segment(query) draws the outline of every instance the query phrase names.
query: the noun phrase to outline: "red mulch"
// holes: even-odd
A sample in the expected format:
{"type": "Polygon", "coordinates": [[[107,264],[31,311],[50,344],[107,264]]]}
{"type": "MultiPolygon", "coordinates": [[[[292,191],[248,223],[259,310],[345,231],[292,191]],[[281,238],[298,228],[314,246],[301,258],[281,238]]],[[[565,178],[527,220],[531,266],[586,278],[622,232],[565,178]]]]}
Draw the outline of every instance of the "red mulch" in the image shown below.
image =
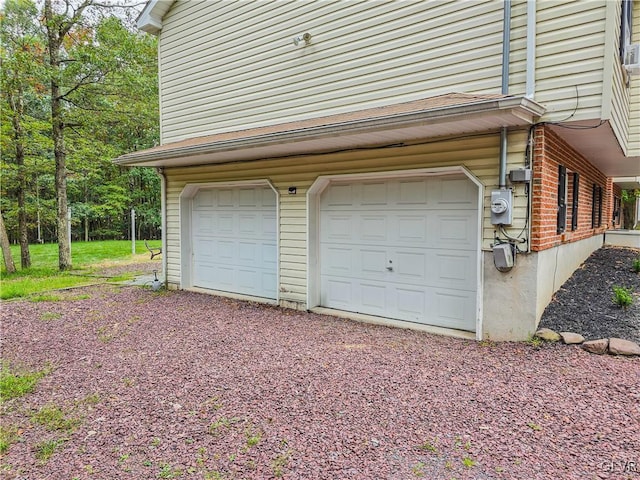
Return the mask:
{"type": "Polygon", "coordinates": [[[572,346],[476,342],[372,325],[185,292],[154,292],[138,287],[101,286],[73,290],[63,302],[14,301],[2,303],[2,356],[5,361],[33,369],[52,367],[33,393],[2,404],[2,426],[19,428],[19,439],[1,459],[3,479],[151,479],[155,478],[232,479],[286,478],[291,479],[539,479],[636,478],[640,473],[624,473],[633,463],[640,468],[640,359],[592,355],[572,346]],[[40,407],[54,404],[81,421],[73,431],[48,431],[30,418],[40,407]],[[47,462],[35,459],[37,444],[48,439],[66,439],[47,462]]]}

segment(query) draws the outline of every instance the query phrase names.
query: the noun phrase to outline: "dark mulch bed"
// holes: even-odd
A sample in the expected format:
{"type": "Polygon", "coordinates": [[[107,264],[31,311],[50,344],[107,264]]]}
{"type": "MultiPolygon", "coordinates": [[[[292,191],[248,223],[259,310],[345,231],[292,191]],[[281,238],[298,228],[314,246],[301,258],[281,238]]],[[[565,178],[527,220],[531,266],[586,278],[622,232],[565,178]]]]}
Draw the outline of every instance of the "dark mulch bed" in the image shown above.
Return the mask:
{"type": "Polygon", "coordinates": [[[606,247],[595,251],[559,290],[543,314],[540,326],[559,331],[570,331],[582,334],[587,340],[616,337],[640,343],[640,274],[634,272],[632,265],[633,260],[640,257],[640,250],[628,248],[606,247]],[[634,302],[629,308],[623,309],[615,305],[612,300],[614,285],[632,289],[634,302]]]}

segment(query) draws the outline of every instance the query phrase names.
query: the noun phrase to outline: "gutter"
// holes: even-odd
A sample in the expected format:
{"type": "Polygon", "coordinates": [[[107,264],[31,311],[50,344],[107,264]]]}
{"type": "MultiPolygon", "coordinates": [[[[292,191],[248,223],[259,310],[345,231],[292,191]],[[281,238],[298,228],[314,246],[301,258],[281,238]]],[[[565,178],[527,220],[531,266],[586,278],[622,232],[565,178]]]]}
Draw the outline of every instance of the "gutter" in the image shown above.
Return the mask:
{"type": "Polygon", "coordinates": [[[161,180],[161,222],[162,268],[162,273],[164,280],[165,290],[168,286],[167,263],[167,241],[166,237],[167,215],[167,211],[166,207],[167,201],[167,187],[166,189],[167,179],[163,168],[157,168],[156,171],[161,180]]]}
{"type": "Polygon", "coordinates": [[[244,136],[236,138],[216,139],[217,135],[212,135],[211,140],[198,142],[194,140],[193,144],[181,145],[178,141],[174,147],[170,144],[120,156],[114,162],[120,165],[142,165],[146,162],[158,161],[170,158],[174,159],[215,153],[222,151],[228,151],[282,144],[293,142],[377,131],[436,123],[446,120],[454,121],[456,117],[501,112],[499,111],[517,110],[517,116],[521,118],[541,116],[545,110],[542,106],[531,100],[518,96],[513,97],[483,100],[476,102],[417,111],[387,115],[291,129],[268,133],[244,136]]]}

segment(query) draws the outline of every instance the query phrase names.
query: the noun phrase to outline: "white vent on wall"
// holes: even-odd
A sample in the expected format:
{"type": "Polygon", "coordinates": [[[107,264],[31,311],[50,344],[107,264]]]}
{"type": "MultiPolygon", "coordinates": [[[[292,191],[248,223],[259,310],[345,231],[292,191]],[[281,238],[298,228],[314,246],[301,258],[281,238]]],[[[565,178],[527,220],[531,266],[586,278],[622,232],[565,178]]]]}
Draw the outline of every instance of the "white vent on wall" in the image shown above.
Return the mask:
{"type": "Polygon", "coordinates": [[[625,67],[630,75],[640,75],[640,44],[630,44],[625,47],[624,62],[625,67]]]}

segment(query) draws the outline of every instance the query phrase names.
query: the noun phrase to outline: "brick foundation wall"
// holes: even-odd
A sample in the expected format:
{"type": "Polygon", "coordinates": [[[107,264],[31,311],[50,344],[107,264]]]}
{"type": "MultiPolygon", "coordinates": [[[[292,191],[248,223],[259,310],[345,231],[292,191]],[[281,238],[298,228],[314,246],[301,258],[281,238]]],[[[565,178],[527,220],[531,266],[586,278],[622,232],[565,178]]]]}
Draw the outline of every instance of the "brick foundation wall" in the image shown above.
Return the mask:
{"type": "Polygon", "coordinates": [[[536,126],[535,131],[533,157],[532,228],[531,250],[540,251],[565,243],[577,241],[599,234],[612,227],[614,196],[620,196],[620,189],[613,182],[546,126],[536,126]],[[557,233],[559,169],[560,164],[567,168],[567,201],[566,230],[561,233],[557,233]],[[593,186],[595,184],[602,189],[602,206],[601,223],[599,227],[592,227],[593,186]],[[572,215],[573,173],[579,173],[578,188],[577,227],[572,231],[572,215]]]}

